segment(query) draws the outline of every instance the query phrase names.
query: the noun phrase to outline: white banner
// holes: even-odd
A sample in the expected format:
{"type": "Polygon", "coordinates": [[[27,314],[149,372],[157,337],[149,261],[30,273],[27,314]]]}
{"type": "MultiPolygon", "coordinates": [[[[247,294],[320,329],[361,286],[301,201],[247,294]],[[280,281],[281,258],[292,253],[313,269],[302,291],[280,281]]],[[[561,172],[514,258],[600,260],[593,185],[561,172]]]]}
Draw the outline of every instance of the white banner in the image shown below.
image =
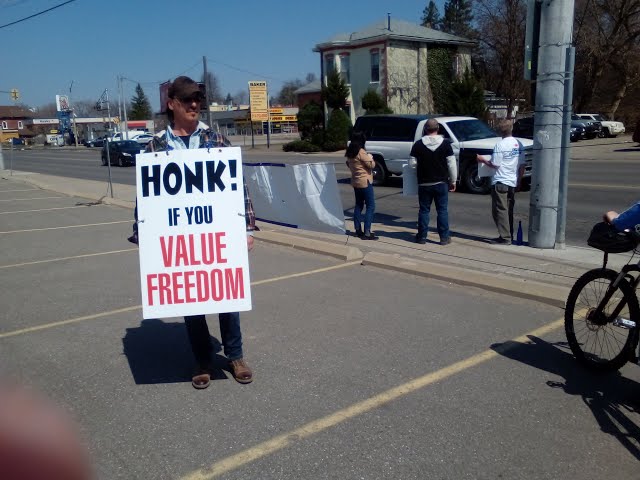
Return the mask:
{"type": "Polygon", "coordinates": [[[56,95],[56,105],[57,111],[66,111],[70,110],[70,106],[68,96],[64,95],[56,95]]]}
{"type": "Polygon", "coordinates": [[[208,149],[178,150],[140,154],[136,156],[137,196],[142,301],[144,318],[159,318],[201,314],[251,310],[251,302],[241,152],[239,147],[208,149]]]}
{"type": "Polygon", "coordinates": [[[257,219],[266,222],[299,229],[345,234],[344,212],[340,197],[334,164],[312,164],[290,165],[275,163],[245,163],[245,178],[253,201],[257,219]]]}

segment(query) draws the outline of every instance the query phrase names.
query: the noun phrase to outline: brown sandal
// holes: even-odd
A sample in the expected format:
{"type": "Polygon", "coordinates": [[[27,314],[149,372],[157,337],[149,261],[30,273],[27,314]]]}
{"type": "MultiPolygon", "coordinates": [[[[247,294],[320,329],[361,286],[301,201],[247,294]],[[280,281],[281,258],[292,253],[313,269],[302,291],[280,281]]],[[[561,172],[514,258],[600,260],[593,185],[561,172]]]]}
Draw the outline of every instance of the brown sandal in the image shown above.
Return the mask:
{"type": "Polygon", "coordinates": [[[229,366],[232,374],[235,380],[240,383],[245,384],[251,383],[253,380],[253,375],[252,371],[244,359],[240,357],[240,359],[230,361],[229,366]]]}
{"type": "Polygon", "coordinates": [[[196,389],[205,389],[209,387],[211,378],[210,377],[210,373],[204,369],[200,369],[192,378],[192,386],[196,389]]]}

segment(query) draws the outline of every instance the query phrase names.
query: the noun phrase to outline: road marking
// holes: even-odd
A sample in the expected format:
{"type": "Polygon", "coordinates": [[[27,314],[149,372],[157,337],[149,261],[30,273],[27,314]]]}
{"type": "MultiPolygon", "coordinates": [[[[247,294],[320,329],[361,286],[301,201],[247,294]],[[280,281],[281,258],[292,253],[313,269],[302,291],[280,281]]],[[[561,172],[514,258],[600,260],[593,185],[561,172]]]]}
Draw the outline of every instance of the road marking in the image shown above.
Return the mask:
{"type": "MultiPolygon", "coordinates": [[[[0,215],[16,214],[21,213],[42,212],[47,211],[61,210],[81,208],[88,208],[89,205],[79,205],[78,206],[56,207],[49,208],[45,209],[36,209],[20,211],[0,212],[0,215]]],[[[90,205],[91,206],[101,206],[101,203],[96,205],[90,205]]]]}
{"type": "MultiPolygon", "coordinates": [[[[94,314],[61,321],[44,324],[4,333],[0,333],[0,339],[34,332],[61,326],[80,322],[117,314],[132,311],[138,309],[142,309],[142,305],[136,305],[119,309],[94,314]]],[[[295,274],[281,276],[254,282],[250,282],[252,286],[275,282],[292,278],[311,275],[328,271],[352,266],[361,263],[356,261],[328,267],[321,268],[295,274]]]]}
{"type": "Polygon", "coordinates": [[[254,286],[275,282],[283,280],[305,276],[315,273],[320,273],[333,270],[361,264],[362,262],[361,260],[357,260],[337,265],[326,267],[305,272],[296,273],[259,281],[251,282],[251,285],[254,286]]]}
{"type": "Polygon", "coordinates": [[[124,253],[138,250],[138,247],[133,248],[113,251],[103,252],[73,256],[56,258],[45,260],[26,262],[16,264],[4,265],[0,265],[0,269],[13,268],[32,265],[48,263],[77,259],[90,257],[97,256],[108,255],[120,253],[124,253]]]}
{"type": "Polygon", "coordinates": [[[131,311],[141,309],[141,305],[128,307],[114,310],[65,320],[31,327],[4,333],[0,333],[0,339],[11,337],[43,330],[65,325],[72,324],[103,317],[131,311]]]}
{"type": "Polygon", "coordinates": [[[0,202],[5,202],[24,201],[34,200],[53,199],[58,199],[69,198],[67,197],[58,196],[54,196],[52,197],[42,197],[30,198],[10,199],[6,199],[0,200],[0,202]]]}
{"type": "Polygon", "coordinates": [[[75,228],[81,228],[86,227],[107,225],[127,223],[132,223],[132,220],[125,220],[123,221],[119,221],[99,223],[91,224],[73,225],[69,226],[53,227],[34,229],[17,230],[9,231],[0,231],[0,234],[4,234],[23,233],[40,231],[55,230],[75,228]]]}
{"type": "Polygon", "coordinates": [[[193,471],[179,480],[208,480],[218,477],[294,444],[305,438],[321,432],[407,395],[442,380],[492,359],[505,352],[515,348],[516,344],[529,343],[529,336],[542,336],[555,330],[563,325],[564,319],[559,319],[511,340],[495,350],[489,349],[471,357],[415,379],[328,415],[308,423],[298,428],[277,436],[248,449],[220,460],[205,468],[193,471]]]}
{"type": "Polygon", "coordinates": [[[593,188],[604,189],[613,189],[617,190],[620,189],[624,189],[637,190],[639,186],[629,185],[611,185],[601,184],[579,183],[571,183],[567,184],[571,187],[593,188]]]}
{"type": "Polygon", "coordinates": [[[0,193],[13,192],[23,192],[41,190],[37,188],[33,188],[31,189],[25,189],[7,190],[0,190],[0,193]]]}

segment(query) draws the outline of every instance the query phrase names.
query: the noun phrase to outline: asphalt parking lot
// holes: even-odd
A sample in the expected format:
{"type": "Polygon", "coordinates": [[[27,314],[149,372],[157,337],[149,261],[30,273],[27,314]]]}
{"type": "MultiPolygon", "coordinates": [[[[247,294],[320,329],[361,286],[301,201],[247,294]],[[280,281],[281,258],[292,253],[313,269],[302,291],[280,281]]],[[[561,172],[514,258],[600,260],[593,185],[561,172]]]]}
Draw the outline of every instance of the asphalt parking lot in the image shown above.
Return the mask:
{"type": "MultiPolygon", "coordinates": [[[[3,307],[0,325],[0,372],[41,391],[74,414],[90,447],[99,479],[293,479],[308,478],[495,479],[636,478],[640,449],[638,367],[628,366],[618,375],[598,379],[578,369],[564,344],[561,309],[517,298],[342,261],[330,257],[259,242],[251,255],[253,311],[241,314],[246,355],[257,376],[251,385],[240,385],[231,378],[217,343],[215,380],[207,391],[195,391],[190,384],[193,362],[181,318],[141,319],[137,248],[125,241],[131,229],[131,210],[37,189],[9,179],[0,181],[0,297],[3,307]]],[[[217,337],[217,320],[211,315],[209,325],[217,337]]]]}

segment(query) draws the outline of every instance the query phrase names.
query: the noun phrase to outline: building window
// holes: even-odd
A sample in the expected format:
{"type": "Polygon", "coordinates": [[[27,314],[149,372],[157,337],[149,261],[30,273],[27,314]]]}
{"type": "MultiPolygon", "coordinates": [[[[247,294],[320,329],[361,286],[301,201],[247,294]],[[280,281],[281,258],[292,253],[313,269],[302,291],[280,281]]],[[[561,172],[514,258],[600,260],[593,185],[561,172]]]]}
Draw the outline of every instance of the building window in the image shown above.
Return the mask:
{"type": "Polygon", "coordinates": [[[7,128],[8,130],[8,125],[7,121],[2,121],[2,128],[6,130],[7,128]]]}
{"type": "Polygon", "coordinates": [[[18,121],[18,129],[23,129],[24,127],[23,128],[23,123],[22,121],[18,121]]]}
{"type": "Polygon", "coordinates": [[[335,60],[334,55],[327,55],[325,58],[325,75],[327,76],[335,70],[335,60]]]}
{"type": "Polygon", "coordinates": [[[380,78],[380,71],[379,66],[380,54],[378,50],[372,50],[370,54],[371,70],[371,82],[379,82],[380,78]]]}
{"type": "Polygon", "coordinates": [[[350,59],[349,54],[340,54],[340,75],[345,84],[350,85],[350,71],[349,73],[350,65],[350,59]]]}

